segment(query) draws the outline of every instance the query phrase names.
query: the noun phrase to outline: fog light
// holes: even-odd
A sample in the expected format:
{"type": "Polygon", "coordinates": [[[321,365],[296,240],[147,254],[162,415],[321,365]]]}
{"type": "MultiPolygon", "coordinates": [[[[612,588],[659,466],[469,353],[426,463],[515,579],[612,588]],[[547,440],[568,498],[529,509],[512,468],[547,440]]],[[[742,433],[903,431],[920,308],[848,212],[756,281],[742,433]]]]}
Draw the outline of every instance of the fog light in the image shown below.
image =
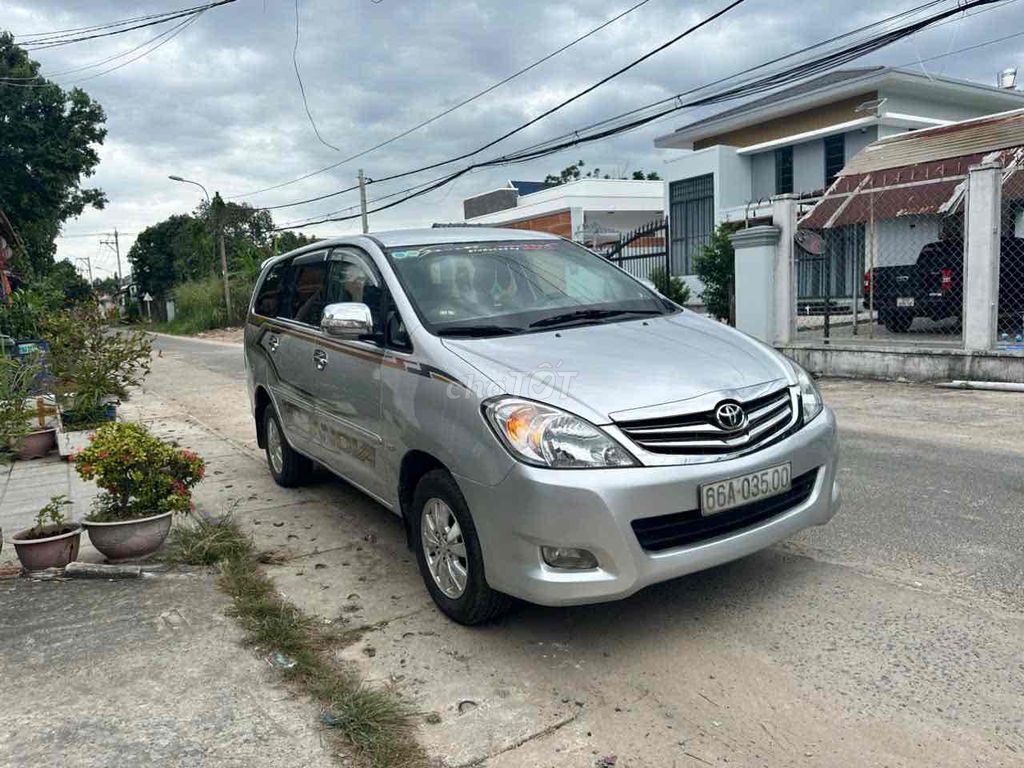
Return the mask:
{"type": "Polygon", "coordinates": [[[569,569],[591,569],[596,568],[598,564],[595,556],[589,551],[584,549],[565,547],[551,547],[545,546],[541,548],[544,561],[549,565],[553,567],[569,569]]]}

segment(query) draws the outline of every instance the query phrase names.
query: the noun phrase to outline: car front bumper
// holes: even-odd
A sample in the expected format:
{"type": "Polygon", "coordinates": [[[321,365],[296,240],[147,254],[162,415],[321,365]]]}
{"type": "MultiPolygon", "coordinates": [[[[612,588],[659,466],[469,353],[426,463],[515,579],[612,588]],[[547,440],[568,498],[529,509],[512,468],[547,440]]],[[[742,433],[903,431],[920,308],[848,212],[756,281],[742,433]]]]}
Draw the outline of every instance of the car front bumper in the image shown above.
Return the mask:
{"type": "Polygon", "coordinates": [[[740,558],[776,543],[809,526],[825,524],[840,506],[840,493],[836,479],[838,448],[835,417],[828,409],[790,437],[754,453],[725,461],[701,464],[586,470],[551,470],[518,463],[498,485],[486,486],[460,476],[456,478],[469,506],[482,547],[487,581],[496,590],[542,605],[572,605],[621,599],[653,584],[740,558]],[[697,509],[699,485],[760,470],[791,461],[793,478],[814,470],[818,473],[808,498],[760,523],[687,546],[657,551],[643,550],[631,525],[632,520],[697,509]],[[550,567],[541,557],[541,546],[576,547],[589,550],[597,557],[597,569],[571,570],[550,567]]]}

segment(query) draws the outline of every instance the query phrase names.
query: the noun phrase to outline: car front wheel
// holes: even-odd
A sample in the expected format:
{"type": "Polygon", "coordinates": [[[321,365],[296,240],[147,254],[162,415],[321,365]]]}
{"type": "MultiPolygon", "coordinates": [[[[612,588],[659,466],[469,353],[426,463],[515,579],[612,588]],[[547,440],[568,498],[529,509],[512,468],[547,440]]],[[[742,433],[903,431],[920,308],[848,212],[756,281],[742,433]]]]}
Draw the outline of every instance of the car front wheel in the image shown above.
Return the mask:
{"type": "Polygon", "coordinates": [[[422,577],[433,600],[445,614],[460,624],[473,625],[485,622],[505,612],[511,604],[511,598],[490,588],[486,581],[480,544],[465,500],[451,475],[444,470],[434,470],[425,475],[417,486],[412,504],[410,525],[414,547],[422,577]]]}
{"type": "Polygon", "coordinates": [[[264,413],[265,450],[269,469],[275,482],[284,487],[295,487],[307,481],[312,472],[312,463],[309,459],[294,451],[288,443],[275,410],[271,407],[267,407],[264,413]]]}

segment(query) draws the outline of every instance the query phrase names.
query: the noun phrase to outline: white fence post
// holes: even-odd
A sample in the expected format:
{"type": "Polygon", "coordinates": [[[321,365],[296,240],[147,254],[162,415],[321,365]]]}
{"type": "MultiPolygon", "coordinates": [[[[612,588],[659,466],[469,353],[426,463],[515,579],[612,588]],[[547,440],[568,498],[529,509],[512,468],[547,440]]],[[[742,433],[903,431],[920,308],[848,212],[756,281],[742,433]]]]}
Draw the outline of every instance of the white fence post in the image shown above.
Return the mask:
{"type": "Polygon", "coordinates": [[[775,341],[776,328],[775,305],[776,290],[775,277],[781,231],[779,227],[768,225],[760,225],[736,231],[731,238],[735,252],[735,297],[737,329],[769,343],[775,341]]]}
{"type": "Polygon", "coordinates": [[[975,351],[991,350],[996,344],[997,328],[1001,226],[1001,184],[1002,168],[999,163],[989,162],[969,168],[965,217],[967,227],[964,266],[964,280],[963,334],[965,349],[975,351]]]}
{"type": "Polygon", "coordinates": [[[780,229],[780,237],[774,267],[774,330],[769,342],[780,344],[790,343],[795,336],[796,304],[795,240],[797,220],[797,195],[787,194],[774,197],[772,205],[772,216],[774,225],[780,229]]]}

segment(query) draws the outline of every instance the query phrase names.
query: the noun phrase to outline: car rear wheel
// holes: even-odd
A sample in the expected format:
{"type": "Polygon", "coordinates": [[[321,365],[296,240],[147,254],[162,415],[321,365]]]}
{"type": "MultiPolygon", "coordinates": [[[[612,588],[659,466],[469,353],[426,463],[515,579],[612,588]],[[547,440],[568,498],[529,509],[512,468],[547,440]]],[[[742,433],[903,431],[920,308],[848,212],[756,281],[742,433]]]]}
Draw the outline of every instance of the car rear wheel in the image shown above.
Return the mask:
{"type": "Polygon", "coordinates": [[[511,604],[511,598],[490,588],[485,578],[481,548],[467,504],[453,478],[445,470],[435,470],[426,474],[417,485],[411,509],[410,530],[422,578],[432,598],[441,611],[460,624],[473,625],[485,622],[505,612],[511,604]]]}
{"type": "Polygon", "coordinates": [[[885,328],[894,333],[904,333],[909,330],[914,320],[914,316],[906,311],[894,310],[883,311],[880,312],[880,319],[885,328]]]}
{"type": "Polygon", "coordinates": [[[268,406],[264,413],[265,450],[270,473],[277,484],[286,487],[294,487],[307,482],[312,472],[312,463],[309,459],[294,451],[288,443],[275,410],[268,406]]]}

